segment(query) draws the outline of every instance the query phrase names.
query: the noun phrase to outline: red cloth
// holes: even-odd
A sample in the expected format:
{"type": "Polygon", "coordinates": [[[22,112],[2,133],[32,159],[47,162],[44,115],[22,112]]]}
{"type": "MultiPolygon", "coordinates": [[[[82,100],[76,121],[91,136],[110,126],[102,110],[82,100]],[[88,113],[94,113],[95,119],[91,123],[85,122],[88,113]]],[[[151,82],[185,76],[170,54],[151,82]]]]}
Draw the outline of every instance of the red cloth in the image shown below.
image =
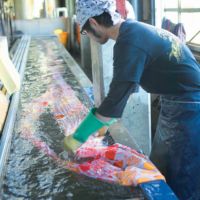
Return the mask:
{"type": "Polygon", "coordinates": [[[135,186],[141,183],[147,182],[155,180],[165,180],[161,173],[158,170],[146,156],[124,145],[119,144],[115,144],[110,146],[103,146],[100,139],[99,140],[92,137],[81,147],[77,150],[76,157],[80,159],[88,159],[88,161],[76,165],[77,171],[75,172],[94,178],[115,183],[127,186],[135,186]]]}
{"type": "Polygon", "coordinates": [[[123,18],[126,18],[127,14],[126,10],[125,3],[126,0],[116,0],[116,4],[117,10],[123,18]]]}

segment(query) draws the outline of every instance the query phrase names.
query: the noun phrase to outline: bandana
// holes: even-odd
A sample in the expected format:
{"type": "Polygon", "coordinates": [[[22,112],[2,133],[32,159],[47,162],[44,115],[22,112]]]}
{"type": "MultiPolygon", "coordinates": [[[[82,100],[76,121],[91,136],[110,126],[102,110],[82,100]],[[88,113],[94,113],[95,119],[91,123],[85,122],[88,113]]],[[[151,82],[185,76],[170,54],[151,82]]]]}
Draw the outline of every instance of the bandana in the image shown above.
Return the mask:
{"type": "Polygon", "coordinates": [[[77,0],[76,3],[76,7],[77,21],[80,25],[81,30],[89,18],[100,15],[105,12],[109,13],[113,22],[114,26],[115,25],[119,22],[121,18],[120,14],[116,12],[116,1],[114,0],[77,0]]]}

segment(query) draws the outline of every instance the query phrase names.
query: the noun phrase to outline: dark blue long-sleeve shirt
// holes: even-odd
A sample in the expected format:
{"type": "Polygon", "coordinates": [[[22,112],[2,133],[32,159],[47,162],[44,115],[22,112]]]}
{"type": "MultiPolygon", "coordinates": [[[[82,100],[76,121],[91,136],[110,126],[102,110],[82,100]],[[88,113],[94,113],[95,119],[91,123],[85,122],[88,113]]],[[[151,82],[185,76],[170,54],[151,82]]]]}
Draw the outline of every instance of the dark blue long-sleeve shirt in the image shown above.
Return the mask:
{"type": "Polygon", "coordinates": [[[200,91],[200,67],[188,47],[184,44],[175,36],[169,32],[143,23],[131,20],[127,20],[122,23],[114,49],[113,77],[108,95],[104,100],[98,109],[98,112],[104,116],[111,117],[121,117],[122,114],[127,101],[130,94],[138,91],[139,84],[145,90],[150,93],[161,94],[178,94],[188,92],[200,91]]]}

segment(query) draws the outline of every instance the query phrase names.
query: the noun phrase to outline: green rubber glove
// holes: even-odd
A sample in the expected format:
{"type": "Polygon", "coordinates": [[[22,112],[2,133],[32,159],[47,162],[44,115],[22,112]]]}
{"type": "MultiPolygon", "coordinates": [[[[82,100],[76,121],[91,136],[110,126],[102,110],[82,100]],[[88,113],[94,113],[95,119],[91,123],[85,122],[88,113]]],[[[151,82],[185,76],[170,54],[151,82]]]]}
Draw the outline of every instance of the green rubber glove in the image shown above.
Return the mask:
{"type": "Polygon", "coordinates": [[[116,119],[112,119],[108,122],[103,122],[98,119],[95,115],[97,108],[93,108],[79,126],[76,130],[74,134],[73,133],[73,138],[79,141],[80,142],[84,143],[88,138],[91,134],[97,131],[101,128],[105,126],[109,126],[108,127],[115,122],[116,122],[116,119]]]}

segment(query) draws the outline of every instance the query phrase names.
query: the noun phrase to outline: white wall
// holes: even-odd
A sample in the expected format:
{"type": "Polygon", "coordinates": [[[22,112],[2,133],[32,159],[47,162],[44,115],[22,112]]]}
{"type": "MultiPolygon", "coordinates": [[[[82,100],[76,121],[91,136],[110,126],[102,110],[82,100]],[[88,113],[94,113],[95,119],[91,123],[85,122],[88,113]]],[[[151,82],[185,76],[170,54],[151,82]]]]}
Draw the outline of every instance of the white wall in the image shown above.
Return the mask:
{"type": "Polygon", "coordinates": [[[53,33],[55,29],[61,29],[65,31],[68,31],[67,25],[68,23],[67,18],[57,18],[53,19],[46,18],[44,19],[23,20],[15,20],[14,23],[14,30],[20,31],[24,33],[24,34],[33,35],[54,35],[54,33],[53,33]]]}
{"type": "Polygon", "coordinates": [[[155,3],[155,24],[157,27],[161,27],[162,23],[162,20],[164,16],[164,1],[162,0],[156,0],[155,3]]]}

